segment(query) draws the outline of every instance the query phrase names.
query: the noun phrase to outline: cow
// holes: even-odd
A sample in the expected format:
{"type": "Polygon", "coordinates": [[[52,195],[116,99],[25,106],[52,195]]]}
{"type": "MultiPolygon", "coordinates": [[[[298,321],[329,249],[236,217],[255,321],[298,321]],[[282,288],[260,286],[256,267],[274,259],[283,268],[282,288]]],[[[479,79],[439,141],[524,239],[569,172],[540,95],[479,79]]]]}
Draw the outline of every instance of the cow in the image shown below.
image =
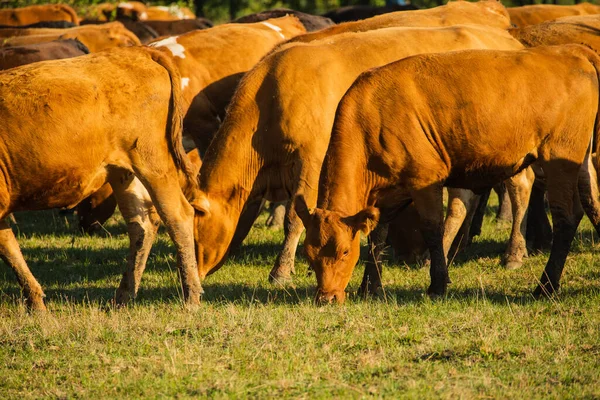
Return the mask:
{"type": "MultiPolygon", "coordinates": [[[[195,31],[179,36],[162,39],[154,42],[149,45],[170,56],[182,75],[185,117],[184,122],[184,136],[188,150],[197,147],[202,156],[225,115],[225,110],[243,74],[250,69],[277,44],[306,31],[296,17],[289,16],[251,24],[226,24],[205,30],[195,31]]],[[[92,227],[86,221],[103,223],[109,216],[105,212],[96,214],[94,208],[86,205],[84,209],[77,209],[80,216],[80,228],[84,231],[91,232],[92,227]]],[[[92,197],[85,202],[100,203],[92,197]]]]}
{"type": "Polygon", "coordinates": [[[506,29],[510,27],[510,20],[505,7],[499,2],[495,0],[483,0],[475,3],[464,1],[450,1],[446,5],[423,10],[406,11],[394,12],[373,17],[365,20],[342,23],[294,38],[289,42],[308,42],[325,38],[337,34],[347,32],[359,32],[394,26],[446,26],[464,24],[477,24],[506,29]]]}
{"type": "MultiPolygon", "coordinates": [[[[366,70],[418,53],[474,48],[522,49],[522,45],[503,30],[473,25],[435,28],[387,28],[365,32],[337,35],[325,40],[310,43],[290,44],[264,58],[241,82],[233,98],[221,127],[206,152],[200,174],[200,197],[207,208],[196,214],[196,243],[199,270],[201,278],[217,270],[222,264],[232,243],[238,239],[240,231],[244,231],[247,214],[264,198],[270,201],[283,201],[297,194],[304,194],[311,205],[316,203],[319,174],[328,143],[337,104],[357,76],[366,70]]],[[[284,246],[269,275],[271,281],[284,282],[290,279],[294,269],[295,252],[303,227],[293,207],[287,209],[284,246]]]]}
{"type": "Polygon", "coordinates": [[[146,10],[145,15],[140,16],[140,20],[170,20],[193,19],[197,17],[189,8],[185,7],[181,7],[177,5],[173,4],[169,6],[158,6],[148,7],[146,10]]]}
{"type": "Polygon", "coordinates": [[[113,22],[100,25],[88,25],[65,29],[35,28],[37,29],[0,29],[0,37],[4,38],[0,47],[18,46],[37,43],[43,43],[63,39],[77,39],[86,45],[91,52],[95,52],[114,47],[133,46],[141,44],[138,38],[132,32],[128,30],[119,22],[113,22]]]}
{"type": "Polygon", "coordinates": [[[563,17],[596,14],[600,14],[600,6],[586,2],[573,5],[538,4],[517,7],[507,8],[511,21],[515,26],[520,28],[538,24],[543,22],[557,19],[563,17]]]}
{"type": "Polygon", "coordinates": [[[337,23],[352,21],[356,21],[373,17],[379,15],[393,12],[413,10],[417,10],[420,8],[412,4],[408,4],[404,5],[382,6],[378,7],[367,5],[356,5],[346,6],[326,12],[323,16],[328,18],[337,23]]]}
{"type": "Polygon", "coordinates": [[[79,20],[77,14],[72,8],[65,4],[53,4],[51,5],[34,5],[20,8],[8,9],[0,9],[0,24],[13,26],[18,25],[25,25],[32,24],[44,21],[67,21],[77,25],[79,20]]]}
{"type": "Polygon", "coordinates": [[[15,29],[42,28],[56,28],[61,29],[70,28],[78,26],[72,22],[66,21],[42,21],[40,22],[34,23],[26,25],[10,26],[12,25],[4,25],[0,24],[0,29],[4,29],[8,28],[15,29]]]}
{"type": "Polygon", "coordinates": [[[85,45],[76,39],[62,40],[44,43],[5,48],[0,49],[0,70],[3,70],[40,61],[76,57],[82,55],[89,54],[89,51],[85,45]]]}
{"type": "Polygon", "coordinates": [[[318,207],[311,211],[303,196],[296,197],[296,208],[306,228],[305,251],[318,282],[317,299],[324,302],[344,301],[346,287],[359,256],[360,232],[369,233],[388,210],[401,209],[412,199],[419,215],[421,230],[431,255],[429,296],[444,296],[449,280],[443,246],[442,186],[482,190],[525,170],[531,165],[543,170],[547,179],[550,204],[554,222],[553,245],[546,268],[534,293],[536,297],[552,295],[559,287],[559,281],[570,246],[583,212],[579,199],[588,197],[590,188],[577,182],[580,175],[587,175],[598,111],[600,57],[587,47],[579,45],[541,47],[516,51],[472,50],[415,56],[362,73],[344,96],[337,109],[330,142],[319,183],[318,207]]]}
{"type": "Polygon", "coordinates": [[[0,167],[3,176],[0,186],[0,257],[13,269],[21,286],[28,306],[35,310],[45,310],[43,290],[31,273],[22,255],[15,237],[5,219],[11,212],[73,206],[109,181],[127,225],[130,239],[128,266],[120,285],[121,292],[136,294],[135,276],[143,271],[160,218],[164,222],[177,250],[185,303],[193,307],[199,303],[202,290],[196,265],[193,236],[194,194],[197,186],[196,175],[182,147],[181,139],[183,112],[181,97],[181,77],[170,57],[152,47],[119,48],[75,58],[35,63],[0,73],[0,117],[3,122],[0,128],[0,167]],[[134,103],[142,105],[132,109],[134,103]]]}
{"type": "Polygon", "coordinates": [[[214,24],[209,20],[205,18],[195,18],[191,19],[171,20],[147,20],[142,23],[151,28],[159,34],[159,36],[170,36],[179,35],[196,30],[203,29],[207,29],[213,27],[214,24]]]}
{"type": "MultiPolygon", "coordinates": [[[[131,19],[124,18],[118,20],[125,28],[135,34],[135,35],[139,40],[142,44],[147,44],[157,38],[161,36],[152,28],[143,22],[131,20],[131,19]]],[[[80,20],[80,25],[101,25],[107,22],[95,19],[80,20]]]]}
{"type": "Polygon", "coordinates": [[[263,21],[273,18],[276,18],[288,15],[292,15],[297,17],[305,27],[307,32],[313,32],[335,24],[330,19],[322,16],[313,15],[294,10],[281,8],[273,9],[264,11],[257,13],[244,16],[232,21],[234,23],[251,23],[263,21]]]}

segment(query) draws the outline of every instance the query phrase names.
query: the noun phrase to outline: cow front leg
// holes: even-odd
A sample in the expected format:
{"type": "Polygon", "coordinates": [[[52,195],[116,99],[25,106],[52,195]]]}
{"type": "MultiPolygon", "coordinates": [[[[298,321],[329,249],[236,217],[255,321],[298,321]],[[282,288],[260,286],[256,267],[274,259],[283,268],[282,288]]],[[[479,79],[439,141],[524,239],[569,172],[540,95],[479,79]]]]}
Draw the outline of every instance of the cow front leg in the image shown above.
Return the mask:
{"type": "Polygon", "coordinates": [[[449,279],[443,243],[444,228],[443,213],[443,193],[441,184],[433,184],[428,187],[413,192],[412,197],[421,221],[421,228],[424,239],[429,249],[431,257],[430,274],[431,283],[427,291],[428,295],[432,297],[444,296],[446,292],[449,279]]]}
{"type": "Polygon", "coordinates": [[[4,218],[0,223],[0,256],[4,261],[14,272],[21,287],[28,309],[36,311],[46,311],[43,299],[45,295],[40,285],[35,278],[28,267],[21,252],[19,245],[9,225],[4,218]]]}
{"type": "MultiPolygon", "coordinates": [[[[286,208],[286,215],[284,223],[285,238],[282,250],[277,258],[274,266],[269,275],[269,281],[273,283],[284,284],[290,282],[295,271],[294,263],[296,250],[302,233],[304,229],[301,219],[297,215],[292,201],[288,201],[286,208]]],[[[311,203],[314,207],[314,202],[311,203]]]]}
{"type": "Polygon", "coordinates": [[[388,234],[389,224],[383,223],[379,223],[370,234],[368,238],[369,252],[369,258],[365,265],[365,269],[361,285],[358,291],[359,295],[366,296],[370,294],[376,294],[381,291],[383,287],[381,282],[382,268],[382,262],[381,257],[387,245],[386,240],[388,234]]]}

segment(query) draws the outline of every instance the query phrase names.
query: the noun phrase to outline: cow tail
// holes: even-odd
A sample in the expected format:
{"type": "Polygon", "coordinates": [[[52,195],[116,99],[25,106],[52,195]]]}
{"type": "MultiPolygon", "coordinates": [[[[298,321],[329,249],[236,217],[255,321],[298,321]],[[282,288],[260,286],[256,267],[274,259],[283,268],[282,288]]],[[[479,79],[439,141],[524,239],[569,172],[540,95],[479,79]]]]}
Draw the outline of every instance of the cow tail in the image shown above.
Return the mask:
{"type": "Polygon", "coordinates": [[[196,177],[193,166],[188,157],[183,147],[182,139],[184,112],[180,73],[170,58],[160,51],[147,48],[151,55],[153,60],[164,68],[169,74],[171,85],[171,95],[167,128],[167,137],[171,153],[177,168],[182,171],[189,184],[196,187],[196,177]]]}
{"type": "Polygon", "coordinates": [[[65,4],[61,4],[59,5],[63,11],[71,16],[72,21],[75,25],[79,25],[79,18],[77,14],[73,8],[65,4]]]}

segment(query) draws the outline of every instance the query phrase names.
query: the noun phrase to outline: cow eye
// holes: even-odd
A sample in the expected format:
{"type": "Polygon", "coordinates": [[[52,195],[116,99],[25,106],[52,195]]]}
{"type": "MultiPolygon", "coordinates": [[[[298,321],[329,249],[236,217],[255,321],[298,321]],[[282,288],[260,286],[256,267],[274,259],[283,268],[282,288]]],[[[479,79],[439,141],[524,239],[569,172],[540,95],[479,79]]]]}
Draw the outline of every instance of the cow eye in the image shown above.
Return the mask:
{"type": "Polygon", "coordinates": [[[345,250],[342,254],[342,257],[346,257],[349,253],[349,250],[345,250]]]}

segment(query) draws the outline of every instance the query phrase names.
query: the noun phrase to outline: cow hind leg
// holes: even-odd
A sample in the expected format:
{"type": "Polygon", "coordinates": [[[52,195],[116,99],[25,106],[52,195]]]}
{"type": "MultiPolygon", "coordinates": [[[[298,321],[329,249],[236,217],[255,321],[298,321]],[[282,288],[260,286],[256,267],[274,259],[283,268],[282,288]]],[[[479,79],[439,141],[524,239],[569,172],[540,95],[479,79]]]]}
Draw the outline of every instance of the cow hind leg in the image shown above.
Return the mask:
{"type": "Polygon", "coordinates": [[[456,237],[468,216],[472,217],[476,205],[478,201],[479,197],[469,190],[464,189],[448,188],[448,200],[447,215],[444,224],[444,234],[443,239],[444,253],[446,257],[446,262],[448,262],[448,258],[452,259],[456,254],[460,248],[463,248],[468,240],[468,229],[461,237],[456,237]],[[456,238],[459,244],[455,246],[451,246],[456,238]]]}
{"type": "Polygon", "coordinates": [[[386,240],[389,228],[389,224],[383,223],[379,223],[370,234],[368,238],[369,250],[369,258],[365,265],[365,269],[361,285],[359,289],[359,295],[366,296],[370,294],[376,294],[383,289],[381,280],[382,268],[382,262],[381,257],[386,247],[386,240]]]}
{"type": "Polygon", "coordinates": [[[130,241],[129,254],[127,260],[127,267],[115,296],[115,300],[118,305],[123,305],[136,296],[147,261],[160,221],[159,217],[148,193],[138,178],[131,177],[123,179],[112,179],[111,182],[119,208],[126,222],[130,241]]]}
{"type": "MultiPolygon", "coordinates": [[[[269,282],[283,284],[291,281],[291,276],[296,272],[294,267],[296,250],[302,233],[304,229],[301,219],[297,215],[292,201],[288,201],[286,208],[286,215],[284,223],[284,230],[285,236],[283,248],[277,258],[274,266],[269,274],[269,282]]],[[[308,206],[314,206],[315,201],[309,202],[309,199],[307,199],[308,206]]]]}
{"type": "Polygon", "coordinates": [[[527,222],[527,210],[532,187],[535,177],[533,170],[531,168],[527,168],[516,175],[505,181],[506,188],[508,192],[512,209],[512,230],[507,249],[503,258],[503,262],[507,269],[516,269],[521,267],[523,262],[523,258],[527,256],[526,239],[525,241],[527,222]]]}
{"type": "Polygon", "coordinates": [[[558,290],[561,276],[571,244],[580,221],[583,216],[583,212],[577,188],[577,177],[579,166],[563,165],[555,160],[554,165],[544,168],[548,181],[548,195],[554,228],[552,244],[550,256],[538,285],[534,292],[534,297],[550,296],[558,290]]]}
{"type": "Polygon", "coordinates": [[[45,296],[41,287],[31,272],[26,263],[22,254],[18,243],[11,228],[4,218],[0,223],[0,256],[6,264],[10,266],[14,272],[21,287],[29,309],[37,311],[46,311],[43,299],[45,296]]]}
{"type": "Polygon", "coordinates": [[[445,295],[449,279],[443,243],[444,226],[443,219],[443,197],[442,184],[433,184],[428,187],[415,191],[411,194],[421,222],[421,228],[424,239],[428,246],[431,257],[430,273],[431,283],[427,291],[428,295],[432,297],[436,297],[445,295]]]}
{"type": "Polygon", "coordinates": [[[592,158],[588,155],[580,171],[578,182],[579,192],[582,205],[586,214],[595,228],[596,232],[600,235],[600,192],[598,186],[598,181],[597,172],[592,162],[592,158]]]}

